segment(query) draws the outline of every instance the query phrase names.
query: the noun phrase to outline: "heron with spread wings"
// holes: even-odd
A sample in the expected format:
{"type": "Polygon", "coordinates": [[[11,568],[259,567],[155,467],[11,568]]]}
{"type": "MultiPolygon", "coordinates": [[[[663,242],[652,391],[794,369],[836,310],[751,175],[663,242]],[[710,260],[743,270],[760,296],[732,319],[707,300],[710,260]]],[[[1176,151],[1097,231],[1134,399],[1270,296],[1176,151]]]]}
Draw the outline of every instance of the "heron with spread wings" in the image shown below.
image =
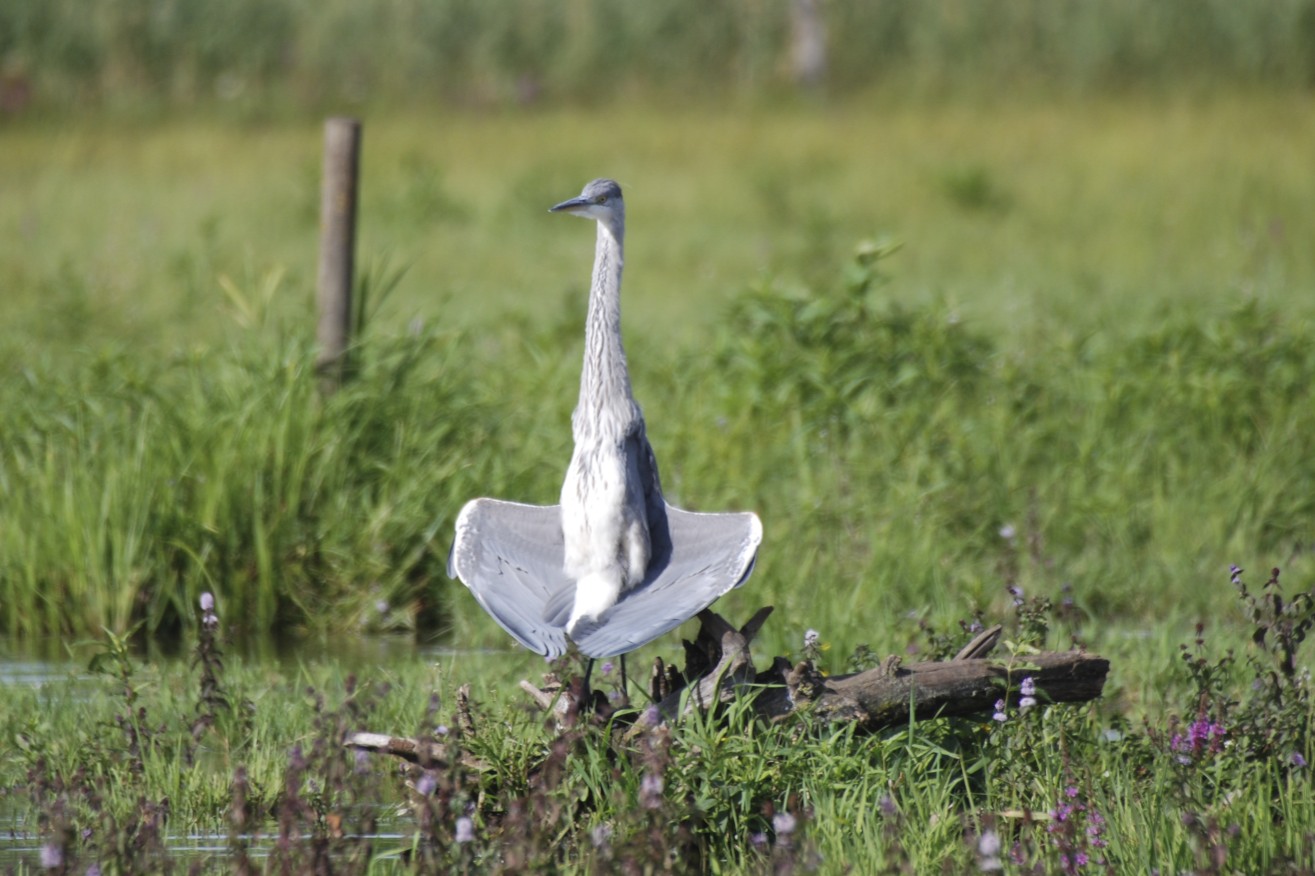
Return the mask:
{"type": "Polygon", "coordinates": [[[540,506],[483,498],[468,501],[458,516],[447,572],[469,588],[484,609],[523,646],[550,658],[565,653],[570,638],[584,655],[595,659],[628,653],[678,626],[750,577],[762,535],[761,523],[754,513],[694,513],[666,503],[641,410],[634,398],[621,336],[620,296],[626,211],[618,183],[600,178],[587,184],[580,195],[550,208],[597,221],[597,240],[588,309],[580,396],[572,418],[574,449],[557,506],[540,506]]]}

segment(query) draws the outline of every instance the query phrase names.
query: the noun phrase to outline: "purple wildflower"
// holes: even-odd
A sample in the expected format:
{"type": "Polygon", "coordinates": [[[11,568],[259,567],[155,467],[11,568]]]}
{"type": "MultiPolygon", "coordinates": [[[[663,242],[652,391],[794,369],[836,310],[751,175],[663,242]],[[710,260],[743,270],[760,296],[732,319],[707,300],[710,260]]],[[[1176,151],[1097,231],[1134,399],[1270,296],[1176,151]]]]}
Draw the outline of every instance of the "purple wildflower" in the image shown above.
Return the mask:
{"type": "Polygon", "coordinates": [[[604,823],[600,823],[593,828],[590,833],[591,841],[594,847],[600,849],[605,847],[608,843],[613,834],[613,829],[611,825],[604,823]]]}
{"type": "Polygon", "coordinates": [[[1022,587],[1016,584],[1009,584],[1007,590],[1013,598],[1013,603],[1016,607],[1024,604],[1024,591],[1022,587]]]}
{"type": "Polygon", "coordinates": [[[422,796],[427,797],[433,794],[437,787],[437,776],[432,772],[425,772],[415,784],[416,791],[422,796]]]}
{"type": "Polygon", "coordinates": [[[601,665],[600,670],[603,677],[609,676],[614,671],[614,664],[610,661],[606,661],[601,665]]]}
{"type": "Polygon", "coordinates": [[[999,536],[1003,539],[1010,542],[1014,541],[1016,539],[1017,533],[1016,529],[1012,523],[1005,523],[999,530],[999,536]]]}
{"type": "Polygon", "coordinates": [[[1026,710],[1036,705],[1036,688],[1034,680],[1031,676],[1027,676],[1023,680],[1020,686],[1020,691],[1021,697],[1019,703],[1020,709],[1026,710]]]}
{"type": "Polygon", "coordinates": [[[767,837],[764,832],[757,832],[750,835],[750,843],[753,848],[761,850],[766,848],[768,843],[767,837]]]}
{"type": "Polygon", "coordinates": [[[1060,858],[1061,868],[1064,873],[1075,873],[1086,866],[1089,862],[1089,857],[1085,852],[1080,850],[1070,853],[1061,853],[1060,858]]]}
{"type": "Polygon", "coordinates": [[[457,819],[455,827],[454,841],[460,844],[472,842],[475,838],[473,819],[466,816],[462,816],[457,819]]]}
{"type": "Polygon", "coordinates": [[[889,818],[895,816],[898,812],[897,806],[892,796],[888,794],[884,794],[879,801],[879,808],[883,815],[889,818]]]}
{"type": "Polygon", "coordinates": [[[1003,723],[1008,720],[1005,712],[1006,700],[1000,699],[995,702],[995,710],[993,716],[993,720],[1003,723]]]}
{"type": "Polygon", "coordinates": [[[797,825],[796,817],[787,812],[775,814],[772,821],[773,828],[779,836],[787,836],[794,832],[797,825]]]}
{"type": "Polygon", "coordinates": [[[1229,570],[1231,581],[1235,585],[1240,583],[1241,579],[1240,577],[1244,570],[1235,564],[1231,564],[1229,570]]]}
{"type": "Polygon", "coordinates": [[[820,640],[820,635],[817,630],[809,628],[805,633],[804,638],[804,649],[811,650],[818,648],[820,640]]]}
{"type": "Polygon", "coordinates": [[[650,772],[645,774],[641,780],[640,795],[640,804],[647,809],[654,810],[661,807],[664,782],[662,775],[650,772]]]}
{"type": "Polygon", "coordinates": [[[984,872],[995,872],[1003,869],[1003,864],[1000,857],[1002,846],[1001,840],[997,832],[991,829],[986,829],[978,838],[977,848],[979,869],[984,872]]]}
{"type": "MultiPolygon", "coordinates": [[[[1093,861],[1088,850],[1105,848],[1108,844],[1104,837],[1105,820],[1100,813],[1088,807],[1080,798],[1079,788],[1075,785],[1064,787],[1062,799],[1051,813],[1051,823],[1047,825],[1047,832],[1052,835],[1051,843],[1060,853],[1060,871],[1065,874],[1077,874],[1093,861]]],[[[1094,863],[1100,866],[1107,862],[1099,856],[1094,863]]]]}
{"type": "Polygon", "coordinates": [[[203,613],[202,620],[203,626],[208,629],[212,629],[218,626],[219,620],[214,611],[215,601],[213,594],[207,591],[202,593],[199,600],[200,607],[203,613]]]}
{"type": "Polygon", "coordinates": [[[62,868],[64,862],[63,851],[59,846],[52,843],[47,843],[40,848],[39,859],[41,868],[49,870],[62,868]]]}
{"type": "Polygon", "coordinates": [[[1186,734],[1176,733],[1171,737],[1170,748],[1176,755],[1179,762],[1185,765],[1205,754],[1217,754],[1222,747],[1227,730],[1223,725],[1202,715],[1188,726],[1186,734]]]}
{"type": "Polygon", "coordinates": [[[1293,751],[1289,757],[1289,763],[1296,768],[1302,768],[1307,766],[1307,761],[1300,752],[1293,751]]]}
{"type": "Polygon", "coordinates": [[[1102,815],[1095,810],[1088,812],[1086,834],[1091,847],[1099,849],[1104,848],[1108,845],[1108,842],[1103,836],[1105,821],[1102,815]]]}

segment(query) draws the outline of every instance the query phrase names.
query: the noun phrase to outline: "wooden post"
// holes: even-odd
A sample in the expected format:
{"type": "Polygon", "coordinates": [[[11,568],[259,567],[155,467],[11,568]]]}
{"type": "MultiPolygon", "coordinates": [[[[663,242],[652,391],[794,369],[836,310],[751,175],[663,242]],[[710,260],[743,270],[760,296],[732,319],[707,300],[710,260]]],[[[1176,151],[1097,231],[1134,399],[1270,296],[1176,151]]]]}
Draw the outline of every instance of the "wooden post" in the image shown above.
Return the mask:
{"type": "Polygon", "coordinates": [[[796,84],[805,88],[817,89],[823,84],[827,69],[827,38],[819,0],[791,0],[790,6],[791,38],[791,69],[796,84]]]}
{"type": "Polygon", "coordinates": [[[319,350],[316,366],[322,392],[329,393],[336,389],[348,373],[348,349],[351,335],[352,295],[361,134],[361,123],[356,119],[338,117],[328,119],[325,124],[324,157],[321,197],[320,246],[317,291],[318,322],[317,335],[319,350]]]}

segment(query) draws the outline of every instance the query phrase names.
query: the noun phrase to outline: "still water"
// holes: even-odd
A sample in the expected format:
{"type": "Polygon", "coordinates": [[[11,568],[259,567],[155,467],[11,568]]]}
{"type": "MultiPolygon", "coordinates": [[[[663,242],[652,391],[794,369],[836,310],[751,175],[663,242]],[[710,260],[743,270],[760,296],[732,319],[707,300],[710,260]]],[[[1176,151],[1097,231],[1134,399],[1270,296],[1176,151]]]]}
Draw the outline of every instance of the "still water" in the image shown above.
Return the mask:
{"type": "MultiPolygon", "coordinates": [[[[336,638],[271,641],[224,646],[226,660],[238,659],[247,664],[268,665],[272,670],[295,673],[298,668],[324,662],[367,679],[379,667],[437,663],[449,678],[468,677],[477,666],[482,672],[507,673],[509,677],[536,663],[524,650],[475,651],[457,650],[439,645],[421,645],[408,636],[345,636],[336,638]]],[[[95,691],[114,681],[88,671],[89,660],[104,644],[95,642],[25,641],[20,645],[0,636],[0,713],[13,698],[15,690],[40,689],[51,694],[79,696],[79,690],[95,691]]],[[[0,874],[13,871],[40,872],[42,868],[42,841],[36,825],[22,822],[22,814],[6,804],[7,789],[0,788],[0,874]]],[[[230,852],[228,833],[168,833],[167,844],[172,861],[184,872],[193,864],[220,865],[230,852]]],[[[379,833],[366,837],[384,857],[406,848],[411,820],[394,809],[379,812],[379,833]]],[[[133,662],[153,664],[167,674],[174,663],[180,673],[192,673],[190,653],[134,653],[133,662]]],[[[273,825],[260,836],[249,838],[249,856],[257,862],[269,855],[276,830],[273,825]]],[[[0,745],[9,745],[11,740],[0,740],[0,745]]]]}

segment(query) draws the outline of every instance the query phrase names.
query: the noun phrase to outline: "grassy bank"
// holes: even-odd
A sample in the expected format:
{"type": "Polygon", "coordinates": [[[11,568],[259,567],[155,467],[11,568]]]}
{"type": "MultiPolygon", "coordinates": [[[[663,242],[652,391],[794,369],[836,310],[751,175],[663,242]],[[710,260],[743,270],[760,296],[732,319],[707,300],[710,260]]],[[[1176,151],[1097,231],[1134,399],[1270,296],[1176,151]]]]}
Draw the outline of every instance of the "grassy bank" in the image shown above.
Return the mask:
{"type": "MultiPolygon", "coordinates": [[[[174,121],[155,130],[107,120],[72,127],[43,121],[7,130],[0,235],[7,314],[0,338],[0,629],[14,637],[96,638],[111,679],[93,687],[19,692],[0,706],[0,736],[18,743],[0,762],[10,801],[60,855],[130,869],[160,853],[163,823],[227,834],[230,863],[257,829],[293,867],[321,851],[383,871],[415,866],[604,868],[624,862],[731,872],[855,860],[865,872],[981,868],[996,841],[1010,871],[1175,870],[1263,872],[1309,860],[1312,843],[1308,631],[1315,469],[1306,440],[1315,427],[1314,207],[1307,157],[1315,137],[1303,98],[1236,96],[1197,100],[917,108],[879,101],[735,116],[572,111],[367,119],[363,244],[370,295],[354,381],[330,400],[316,394],[309,333],[318,133],[313,126],[174,121]],[[798,724],[760,728],[741,713],[624,744],[589,726],[562,733],[507,703],[506,690],[541,661],[374,667],[354,682],[330,662],[290,674],[215,662],[196,601],[214,593],[225,634],[418,632],[470,647],[506,647],[506,637],[442,571],[454,514],[473,495],[553,502],[569,453],[569,413],[576,391],[591,231],[543,212],[599,172],[622,179],[630,207],[625,326],[633,373],[670,498],[693,509],[755,508],[767,530],[754,579],[718,605],[731,620],[776,605],[756,653],[799,655],[805,629],[822,634],[821,668],[839,673],[861,649],[927,655],[951,649],[974,619],[1009,621],[1011,641],[1041,643],[1026,613],[1046,618],[1052,648],[1077,639],[1115,664],[1106,700],[1087,709],[1035,709],[980,723],[931,722],[868,740],[798,724]],[[435,797],[385,845],[356,842],[402,794],[382,769],[340,755],[341,731],[453,728],[453,687],[474,680],[479,724],[461,740],[485,765],[431,777],[435,797]],[[202,649],[188,669],[143,667],[120,640],[134,630],[202,649]],[[1271,566],[1282,566],[1282,602],[1255,599],[1271,566]]],[[[672,654],[675,636],[635,657],[672,654]]]]}
{"type": "Polygon", "coordinates": [[[314,130],[177,123],[148,131],[112,124],[13,131],[0,216],[10,316],[0,340],[4,370],[2,625],[13,634],[181,629],[200,590],[218,591],[251,629],[455,627],[461,641],[502,641],[441,574],[451,521],[462,501],[479,494],[551,502],[569,454],[567,419],[575,392],[590,232],[543,210],[599,170],[623,178],[632,202],[625,311],[632,362],[669,493],[692,508],[756,507],[768,526],[760,572],[734,606],[772,602],[849,646],[893,633],[910,610],[940,619],[1002,604],[1001,567],[1052,593],[1064,584],[1099,619],[1152,625],[1172,610],[1209,615],[1219,571],[1232,562],[1305,566],[1313,476],[1300,436],[1310,432],[1312,254],[1299,244],[1315,227],[1305,153],[1315,134],[1289,102],[1221,98],[1205,104],[1007,106],[996,110],[867,106],[742,117],[623,115],[617,145],[586,134],[605,118],[580,112],[369,123],[362,247],[375,293],[355,384],[325,404],[315,397],[308,340],[317,140],[314,130]],[[527,163],[522,143],[543,144],[527,163]]]}
{"type": "MultiPolygon", "coordinates": [[[[1315,799],[1310,786],[1312,703],[1302,641],[1315,617],[1312,598],[1240,571],[1233,574],[1233,603],[1251,617],[1242,637],[1215,630],[1149,650],[1140,663],[1118,663],[1103,705],[1004,707],[978,720],[930,720],[866,737],[816,723],[806,712],[774,725],[758,724],[742,703],[715,718],[691,716],[676,726],[623,736],[627,712],[558,725],[507,701],[485,658],[468,654],[347,672],[332,658],[286,673],[223,655],[224,603],[208,602],[188,664],[143,664],[114,637],[80,646],[96,675],[7,692],[0,729],[14,743],[0,759],[0,815],[8,831],[0,862],[13,872],[147,872],[456,872],[895,873],[1300,872],[1315,846],[1315,799]],[[418,736],[442,742],[450,761],[411,771],[342,749],[343,738],[360,730],[418,736]],[[1121,679],[1161,674],[1164,705],[1132,718],[1121,679]],[[454,689],[465,678],[479,679],[467,704],[454,689]]],[[[1012,649],[1047,645],[1045,627],[1062,634],[1074,609],[1031,597],[1003,615],[1012,649]]],[[[960,630],[937,638],[932,653],[950,652],[970,634],[960,630]]],[[[614,698],[621,693],[609,663],[595,677],[614,698]]],[[[582,669],[564,661],[553,668],[564,674],[582,669]]],[[[855,666],[871,665],[872,655],[854,654],[855,666]]]]}
{"type": "MultiPolygon", "coordinates": [[[[631,346],[669,496],[695,508],[756,507],[766,523],[766,539],[753,585],[727,598],[738,611],[775,603],[793,625],[823,628],[847,649],[868,638],[898,637],[910,611],[937,621],[1003,605],[1006,582],[1058,596],[1062,588],[1101,623],[1152,624],[1172,614],[1213,614],[1221,568],[1277,562],[1306,575],[1315,470],[1301,437],[1312,429],[1315,332],[1309,318],[1252,303],[1214,317],[1178,316],[1123,336],[1055,337],[1013,352],[945,307],[899,305],[878,253],[864,252],[828,284],[806,294],[769,285],[733,298],[726,322],[703,347],[672,353],[660,339],[640,333],[631,346]]],[[[82,351],[25,362],[5,385],[3,553],[3,622],[12,634],[76,633],[143,622],[159,633],[179,630],[197,593],[211,589],[233,604],[248,630],[442,627],[450,609],[460,642],[502,641],[500,634],[442,573],[452,520],[464,499],[484,494],[551,503],[570,447],[566,422],[577,374],[579,314],[575,308],[552,325],[508,325],[495,332],[366,334],[358,353],[360,376],[347,390],[324,403],[316,395],[310,344],[291,329],[190,356],[82,351]]]]}

